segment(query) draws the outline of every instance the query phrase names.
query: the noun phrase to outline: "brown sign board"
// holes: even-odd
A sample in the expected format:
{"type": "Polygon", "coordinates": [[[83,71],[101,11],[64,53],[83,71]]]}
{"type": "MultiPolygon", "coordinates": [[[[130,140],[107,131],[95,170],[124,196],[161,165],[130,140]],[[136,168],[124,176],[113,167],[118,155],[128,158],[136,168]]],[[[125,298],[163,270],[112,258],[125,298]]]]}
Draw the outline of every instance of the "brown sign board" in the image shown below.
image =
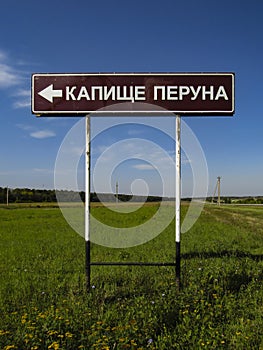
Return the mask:
{"type": "Polygon", "coordinates": [[[107,114],[111,113],[124,114],[129,113],[133,115],[142,113],[162,115],[169,112],[181,115],[234,115],[234,73],[100,73],[66,74],[43,74],[32,74],[32,113],[39,115],[86,115],[92,113],[107,114]]]}

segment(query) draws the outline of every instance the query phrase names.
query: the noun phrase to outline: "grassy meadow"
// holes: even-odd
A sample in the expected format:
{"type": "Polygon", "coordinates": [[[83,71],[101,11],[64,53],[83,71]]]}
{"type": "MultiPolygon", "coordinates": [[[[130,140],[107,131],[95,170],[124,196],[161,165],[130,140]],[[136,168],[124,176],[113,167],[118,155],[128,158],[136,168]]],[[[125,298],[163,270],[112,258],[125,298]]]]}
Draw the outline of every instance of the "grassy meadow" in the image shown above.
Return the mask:
{"type": "MultiPolygon", "coordinates": [[[[67,223],[56,205],[42,205],[14,205],[0,207],[0,349],[6,350],[15,349],[73,349],[98,349],[102,350],[125,349],[159,349],[163,350],[180,349],[263,349],[263,207],[241,206],[219,206],[206,205],[199,219],[191,229],[182,235],[181,245],[182,259],[181,265],[182,285],[180,292],[176,288],[174,267],[91,266],[91,292],[87,294],[85,280],[85,242],[67,223]]],[[[140,246],[124,249],[112,249],[92,244],[91,253],[92,261],[160,261],[171,262],[175,259],[174,225],[173,221],[158,237],[140,246]]],[[[158,208],[158,204],[147,204],[135,214],[113,214],[101,206],[92,207],[94,217],[117,226],[134,225],[148,219],[158,208]]],[[[182,205],[182,217],[187,212],[187,205],[182,205]]]]}

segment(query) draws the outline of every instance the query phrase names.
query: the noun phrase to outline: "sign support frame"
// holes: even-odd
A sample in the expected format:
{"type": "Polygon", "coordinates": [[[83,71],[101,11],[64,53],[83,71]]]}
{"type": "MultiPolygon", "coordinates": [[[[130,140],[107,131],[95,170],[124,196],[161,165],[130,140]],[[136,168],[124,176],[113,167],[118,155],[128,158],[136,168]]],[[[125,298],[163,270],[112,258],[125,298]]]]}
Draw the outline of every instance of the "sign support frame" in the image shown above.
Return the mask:
{"type": "Polygon", "coordinates": [[[181,227],[180,228],[181,222],[181,207],[180,209],[181,201],[181,116],[176,114],[176,156],[175,154],[176,159],[176,163],[175,182],[176,180],[175,189],[176,200],[175,211],[175,233],[176,255],[176,283],[179,291],[180,289],[181,261],[180,245],[181,227]]]}
{"type": "Polygon", "coordinates": [[[85,132],[86,136],[85,161],[85,239],[86,261],[86,266],[85,264],[86,272],[86,287],[88,292],[90,289],[91,264],[90,251],[90,117],[88,114],[86,117],[86,128],[85,132]]]}
{"type": "Polygon", "coordinates": [[[85,215],[85,242],[86,262],[85,266],[86,272],[86,288],[89,293],[91,286],[91,265],[108,266],[108,265],[115,266],[175,266],[175,279],[178,291],[180,291],[181,283],[181,254],[180,250],[181,222],[181,149],[181,116],[176,114],[176,126],[175,130],[176,134],[175,161],[176,161],[175,168],[175,192],[176,196],[175,207],[175,246],[176,250],[175,263],[157,262],[142,263],[138,262],[91,262],[91,251],[90,228],[90,164],[91,138],[90,115],[86,115],[85,140],[85,215]]]}

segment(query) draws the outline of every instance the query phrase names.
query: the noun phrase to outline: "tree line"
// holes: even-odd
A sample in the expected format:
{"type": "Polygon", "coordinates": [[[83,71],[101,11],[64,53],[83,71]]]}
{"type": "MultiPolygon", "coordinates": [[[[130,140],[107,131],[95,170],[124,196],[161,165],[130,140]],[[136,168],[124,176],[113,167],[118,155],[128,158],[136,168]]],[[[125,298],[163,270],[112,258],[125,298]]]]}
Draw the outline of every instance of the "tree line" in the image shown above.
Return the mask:
{"type": "MultiPolygon", "coordinates": [[[[60,201],[62,198],[64,202],[77,202],[81,201],[85,202],[85,192],[83,191],[80,192],[64,190],[54,190],[40,189],[18,188],[13,189],[0,187],[0,203],[4,204],[8,202],[11,203],[40,203],[44,202],[51,203],[57,203],[57,194],[60,201]]],[[[111,194],[102,194],[90,193],[90,202],[99,202],[101,201],[110,202],[116,201],[115,195],[111,194]]],[[[144,202],[146,197],[140,196],[134,196],[126,194],[118,194],[118,201],[126,202],[132,199],[138,202],[144,202]]],[[[163,197],[155,196],[148,196],[146,200],[148,202],[161,201],[163,197]]]]}
{"type": "MultiPolygon", "coordinates": [[[[74,191],[62,190],[33,189],[25,188],[19,188],[11,189],[0,187],[0,203],[3,204],[7,203],[7,198],[9,203],[43,203],[41,202],[53,203],[57,203],[57,193],[59,199],[65,202],[79,202],[80,200],[85,203],[85,192],[83,191],[78,192],[74,191]]],[[[221,196],[221,203],[232,204],[263,204],[263,196],[251,197],[253,196],[245,197],[229,197],[221,196]]],[[[113,194],[102,194],[90,193],[90,202],[97,202],[103,201],[107,202],[115,202],[117,197],[113,194]]],[[[134,196],[127,194],[118,194],[118,201],[125,202],[132,200],[138,202],[145,202],[145,196],[134,196]]],[[[163,198],[159,196],[148,196],[146,200],[148,202],[158,202],[164,200],[175,200],[172,198],[167,197],[163,198]]],[[[207,202],[212,202],[212,197],[206,197],[207,202]]],[[[191,201],[193,198],[183,198],[184,201],[191,201]]],[[[213,199],[215,203],[218,199],[213,199]]]]}

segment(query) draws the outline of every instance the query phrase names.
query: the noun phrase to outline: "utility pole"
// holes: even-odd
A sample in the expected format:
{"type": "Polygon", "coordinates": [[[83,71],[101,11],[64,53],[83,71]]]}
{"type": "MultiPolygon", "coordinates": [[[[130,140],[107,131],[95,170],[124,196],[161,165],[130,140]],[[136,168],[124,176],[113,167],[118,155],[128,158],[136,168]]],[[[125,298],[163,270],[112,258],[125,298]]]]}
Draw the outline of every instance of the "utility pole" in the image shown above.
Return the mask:
{"type": "Polygon", "coordinates": [[[221,206],[220,205],[221,202],[220,197],[220,190],[221,192],[220,186],[220,182],[221,178],[219,175],[217,178],[217,182],[214,193],[212,199],[212,203],[214,202],[214,198],[216,194],[216,192],[218,193],[217,200],[217,205],[221,206]]]}
{"type": "Polygon", "coordinates": [[[118,182],[116,182],[116,203],[118,203],[118,182]]]}
{"type": "Polygon", "coordinates": [[[217,203],[220,207],[220,183],[221,177],[219,176],[217,177],[218,183],[217,181],[218,187],[218,198],[217,203]]]}
{"type": "Polygon", "coordinates": [[[6,201],[6,205],[9,206],[9,189],[7,185],[6,201]]]}

